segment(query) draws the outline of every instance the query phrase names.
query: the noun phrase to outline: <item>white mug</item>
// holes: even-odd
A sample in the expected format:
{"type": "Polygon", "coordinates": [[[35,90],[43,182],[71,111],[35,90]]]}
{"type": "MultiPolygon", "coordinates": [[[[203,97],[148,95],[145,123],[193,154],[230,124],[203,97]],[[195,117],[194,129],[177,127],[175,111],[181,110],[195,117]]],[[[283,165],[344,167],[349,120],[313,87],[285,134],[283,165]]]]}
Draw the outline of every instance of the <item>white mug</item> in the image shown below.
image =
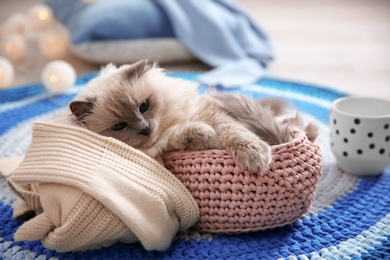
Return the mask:
{"type": "Polygon", "coordinates": [[[376,98],[362,97],[344,97],[338,99],[333,102],[330,116],[331,146],[332,151],[336,158],[339,167],[348,173],[360,176],[374,176],[383,173],[390,163],[390,101],[376,98]]]}

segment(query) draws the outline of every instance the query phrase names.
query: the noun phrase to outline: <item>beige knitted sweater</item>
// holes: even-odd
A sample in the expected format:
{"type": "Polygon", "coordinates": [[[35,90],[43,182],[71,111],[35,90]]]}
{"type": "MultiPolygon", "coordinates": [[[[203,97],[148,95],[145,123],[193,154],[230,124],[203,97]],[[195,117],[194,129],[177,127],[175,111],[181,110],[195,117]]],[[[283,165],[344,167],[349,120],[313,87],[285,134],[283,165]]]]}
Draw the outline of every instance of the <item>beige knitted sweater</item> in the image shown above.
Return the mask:
{"type": "Polygon", "coordinates": [[[21,225],[15,235],[15,241],[41,239],[44,246],[59,251],[81,250],[106,246],[119,241],[132,243],[140,241],[146,250],[163,250],[167,249],[178,230],[185,230],[192,226],[199,218],[199,210],[196,201],[185,187],[172,173],[143,153],[130,147],[115,139],[104,137],[77,126],[65,120],[65,124],[51,123],[34,123],[32,142],[23,161],[7,180],[10,188],[19,196],[15,207],[14,218],[33,208],[39,215],[21,225]]]}

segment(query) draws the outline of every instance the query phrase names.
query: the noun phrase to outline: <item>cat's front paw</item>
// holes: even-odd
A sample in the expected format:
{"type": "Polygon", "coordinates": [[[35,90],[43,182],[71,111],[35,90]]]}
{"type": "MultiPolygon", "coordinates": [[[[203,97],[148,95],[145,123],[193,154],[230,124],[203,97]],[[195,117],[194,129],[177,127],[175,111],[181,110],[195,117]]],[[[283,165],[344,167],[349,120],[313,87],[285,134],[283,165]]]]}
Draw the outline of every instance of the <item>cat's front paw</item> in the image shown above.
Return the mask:
{"type": "Polygon", "coordinates": [[[235,148],[232,152],[233,156],[238,164],[244,169],[250,172],[262,174],[268,170],[268,167],[272,160],[271,146],[264,142],[260,140],[255,141],[242,143],[235,148]]]}
{"type": "Polygon", "coordinates": [[[214,129],[210,125],[200,122],[190,122],[180,126],[176,130],[170,137],[168,144],[168,150],[184,150],[186,151],[193,150],[222,149],[223,147],[220,142],[214,129]]]}

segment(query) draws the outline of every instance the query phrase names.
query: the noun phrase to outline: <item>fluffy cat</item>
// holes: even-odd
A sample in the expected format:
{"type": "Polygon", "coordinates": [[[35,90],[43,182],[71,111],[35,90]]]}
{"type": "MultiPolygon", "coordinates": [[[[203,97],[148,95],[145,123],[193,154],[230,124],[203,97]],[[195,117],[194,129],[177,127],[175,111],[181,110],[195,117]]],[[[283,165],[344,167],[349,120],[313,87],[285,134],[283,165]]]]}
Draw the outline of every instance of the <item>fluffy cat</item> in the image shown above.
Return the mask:
{"type": "Polygon", "coordinates": [[[292,138],[289,132],[289,126],[294,126],[305,130],[312,141],[317,137],[317,128],[311,124],[304,127],[298,114],[295,118],[280,119],[286,109],[286,103],[279,100],[263,99],[257,101],[242,95],[212,92],[198,97],[196,83],[166,76],[161,68],[146,61],[141,61],[134,64],[117,67],[111,64],[102,69],[100,76],[90,81],[85,88],[69,105],[71,111],[76,121],[85,125],[87,129],[102,135],[115,138],[137,149],[162,162],[161,155],[165,151],[179,150],[226,149],[235,159],[241,167],[251,172],[263,173],[271,161],[271,145],[287,142],[292,138]]]}

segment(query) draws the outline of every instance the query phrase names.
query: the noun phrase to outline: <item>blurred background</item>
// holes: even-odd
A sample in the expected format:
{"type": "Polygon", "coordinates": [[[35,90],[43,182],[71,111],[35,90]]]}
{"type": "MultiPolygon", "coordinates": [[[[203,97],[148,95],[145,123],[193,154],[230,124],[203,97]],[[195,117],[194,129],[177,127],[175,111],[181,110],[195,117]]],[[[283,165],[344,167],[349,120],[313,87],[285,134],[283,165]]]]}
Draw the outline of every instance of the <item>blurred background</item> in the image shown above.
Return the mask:
{"type": "MultiPolygon", "coordinates": [[[[390,0],[297,0],[293,1],[283,0],[270,1],[260,0],[239,0],[235,2],[249,13],[261,26],[271,39],[275,49],[276,58],[270,65],[267,76],[275,78],[313,84],[346,92],[352,94],[380,97],[390,99],[390,0]]],[[[18,85],[41,81],[41,72],[46,63],[52,59],[49,53],[44,57],[36,51],[39,47],[37,41],[26,45],[29,56],[16,62],[14,79],[10,85],[18,85]]],[[[27,13],[34,5],[45,2],[37,0],[0,0],[0,24],[4,24],[11,15],[17,13],[27,13]]],[[[92,63],[81,58],[66,48],[64,52],[54,57],[71,63],[78,75],[99,70],[102,64],[92,63]]],[[[210,67],[195,59],[188,58],[181,61],[170,61],[160,64],[168,70],[189,71],[208,71],[210,67]]],[[[85,2],[95,2],[91,0],[85,2]]]]}

